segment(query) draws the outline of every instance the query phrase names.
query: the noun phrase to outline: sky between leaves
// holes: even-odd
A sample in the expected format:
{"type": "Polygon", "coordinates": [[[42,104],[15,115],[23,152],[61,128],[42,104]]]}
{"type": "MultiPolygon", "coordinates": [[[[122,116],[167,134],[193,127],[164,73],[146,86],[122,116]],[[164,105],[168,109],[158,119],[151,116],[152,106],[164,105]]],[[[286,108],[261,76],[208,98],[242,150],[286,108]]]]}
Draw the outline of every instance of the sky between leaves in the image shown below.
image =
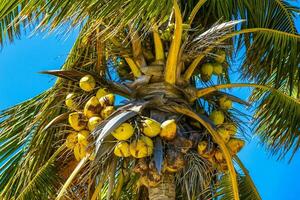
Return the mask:
{"type": "MultiPolygon", "coordinates": [[[[44,70],[59,69],[63,63],[76,38],[79,31],[75,30],[68,37],[53,35],[45,37],[45,34],[38,34],[31,38],[28,34],[11,44],[6,45],[0,53],[0,110],[21,102],[36,95],[49,88],[53,85],[54,81],[52,77],[46,75],[38,74],[38,72],[44,70]]],[[[260,146],[257,138],[252,138],[243,150],[239,154],[242,160],[249,171],[261,195],[263,200],[298,200],[300,173],[300,151],[295,155],[292,162],[288,165],[288,159],[281,161],[277,161],[276,157],[272,157],[260,146]]],[[[231,91],[236,95],[245,99],[249,94],[250,89],[237,89],[231,91]]],[[[234,79],[237,79],[239,73],[235,72],[232,75],[234,79]]],[[[297,21],[297,27],[300,31],[300,18],[297,21]]],[[[245,112],[251,112],[243,108],[237,107],[245,112]]]]}

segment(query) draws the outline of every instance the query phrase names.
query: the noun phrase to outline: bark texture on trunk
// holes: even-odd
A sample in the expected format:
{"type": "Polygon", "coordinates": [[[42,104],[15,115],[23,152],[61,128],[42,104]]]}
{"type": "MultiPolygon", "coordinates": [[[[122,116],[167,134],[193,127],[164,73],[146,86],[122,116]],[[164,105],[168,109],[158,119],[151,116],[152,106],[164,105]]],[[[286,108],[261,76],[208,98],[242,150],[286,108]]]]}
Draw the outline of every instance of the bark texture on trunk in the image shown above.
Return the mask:
{"type": "Polygon", "coordinates": [[[175,186],[174,175],[170,174],[164,174],[161,183],[155,187],[152,187],[148,189],[149,193],[149,199],[152,200],[175,200],[176,193],[175,192],[175,186]]]}

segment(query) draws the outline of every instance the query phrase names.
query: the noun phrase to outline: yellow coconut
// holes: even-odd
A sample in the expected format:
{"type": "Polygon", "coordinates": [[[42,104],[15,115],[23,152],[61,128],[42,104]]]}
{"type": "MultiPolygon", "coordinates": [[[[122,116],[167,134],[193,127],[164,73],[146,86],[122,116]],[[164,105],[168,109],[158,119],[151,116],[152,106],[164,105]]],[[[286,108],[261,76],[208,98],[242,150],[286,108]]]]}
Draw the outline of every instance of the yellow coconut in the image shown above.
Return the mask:
{"type": "Polygon", "coordinates": [[[198,143],[197,150],[199,155],[201,155],[205,153],[208,147],[208,145],[207,141],[202,141],[198,143]]]}
{"type": "Polygon", "coordinates": [[[101,88],[97,90],[96,97],[99,99],[104,96],[109,94],[109,92],[107,88],[101,88]]]}
{"type": "Polygon", "coordinates": [[[74,113],[70,113],[69,116],[68,120],[70,125],[74,130],[79,131],[84,129],[87,125],[87,119],[82,112],[72,112],[74,113]]]}
{"type": "Polygon", "coordinates": [[[175,138],[176,137],[177,125],[175,120],[173,119],[169,120],[164,121],[161,125],[161,128],[160,137],[166,140],[171,140],[175,138]]]}
{"type": "Polygon", "coordinates": [[[221,75],[223,71],[223,67],[222,64],[218,63],[214,63],[213,66],[213,74],[217,75],[221,75]]]}
{"type": "Polygon", "coordinates": [[[215,60],[216,62],[221,63],[225,62],[226,58],[226,52],[222,50],[218,50],[220,51],[217,51],[217,56],[216,54],[215,60]]]}
{"type": "Polygon", "coordinates": [[[232,107],[232,102],[228,97],[224,95],[225,96],[222,96],[219,100],[219,104],[221,109],[226,110],[231,109],[232,107]]]}
{"type": "Polygon", "coordinates": [[[229,133],[224,127],[222,127],[217,130],[219,131],[217,131],[220,136],[221,136],[225,143],[227,143],[229,140],[231,135],[229,133]]]}
{"type": "Polygon", "coordinates": [[[94,116],[99,116],[101,111],[102,107],[98,99],[94,96],[90,98],[85,105],[84,110],[84,115],[88,117],[89,118],[93,117],[94,116]]]}
{"type": "Polygon", "coordinates": [[[213,71],[213,65],[210,63],[206,63],[202,65],[200,69],[201,76],[202,75],[211,77],[210,76],[212,75],[213,71]]]}
{"type": "Polygon", "coordinates": [[[136,139],[138,140],[134,140],[130,145],[130,152],[132,156],[136,158],[140,158],[147,157],[149,155],[149,151],[148,146],[145,141],[144,141],[141,139],[136,139]]]}
{"type": "Polygon", "coordinates": [[[222,111],[214,110],[210,115],[209,117],[213,122],[215,125],[219,125],[223,123],[225,118],[224,113],[222,111]]]}
{"type": "Polygon", "coordinates": [[[154,146],[152,139],[146,136],[141,136],[140,139],[146,143],[147,147],[147,155],[149,156],[153,154],[153,150],[154,146]]]}
{"type": "Polygon", "coordinates": [[[237,138],[231,138],[227,144],[227,146],[228,146],[230,150],[233,155],[239,152],[243,147],[245,145],[245,141],[242,140],[237,138]]]}
{"type": "Polygon", "coordinates": [[[78,138],[78,143],[82,145],[87,146],[88,144],[89,131],[85,130],[81,130],[81,132],[80,130],[77,136],[78,138]]]}
{"type": "Polygon", "coordinates": [[[101,117],[104,119],[108,118],[111,114],[115,111],[114,106],[106,106],[108,107],[104,107],[101,111],[101,117]]]}
{"type": "Polygon", "coordinates": [[[234,135],[236,134],[237,130],[237,126],[235,124],[231,123],[229,124],[224,124],[224,128],[228,131],[229,135],[233,136],[234,135]]]}
{"type": "Polygon", "coordinates": [[[208,142],[206,141],[202,141],[200,142],[199,142],[197,147],[197,151],[200,156],[209,160],[213,157],[214,153],[214,149],[210,148],[209,149],[208,142]]]}
{"type": "Polygon", "coordinates": [[[100,98],[99,101],[103,108],[104,107],[109,106],[113,106],[114,104],[115,98],[114,94],[110,93],[111,94],[108,94],[100,98]]]}
{"type": "Polygon", "coordinates": [[[122,124],[112,132],[112,134],[116,139],[120,141],[122,140],[126,140],[130,138],[134,133],[134,129],[132,125],[128,123],[124,123],[122,124]]]}
{"type": "Polygon", "coordinates": [[[115,147],[114,150],[114,154],[119,157],[129,157],[131,155],[129,145],[127,142],[123,141],[119,142],[115,147]]]}
{"type": "Polygon", "coordinates": [[[74,93],[69,93],[66,97],[65,102],[66,106],[71,110],[76,110],[77,108],[77,106],[74,100],[76,96],[74,93]]]}
{"type": "Polygon", "coordinates": [[[214,153],[214,156],[216,160],[220,163],[225,161],[224,155],[223,154],[221,150],[217,149],[214,153]]]}
{"type": "Polygon", "coordinates": [[[74,150],[74,154],[77,161],[79,161],[87,155],[86,148],[87,147],[83,145],[78,143],[78,144],[75,145],[74,150]]]}
{"type": "Polygon", "coordinates": [[[88,92],[93,90],[95,88],[96,82],[94,78],[92,78],[94,77],[90,75],[86,75],[80,79],[79,85],[81,89],[88,92]]]}
{"type": "Polygon", "coordinates": [[[67,136],[66,140],[65,144],[66,143],[67,148],[71,149],[75,149],[74,148],[78,141],[77,138],[77,134],[79,133],[75,132],[72,132],[67,136]]]}
{"type": "Polygon", "coordinates": [[[102,120],[102,118],[97,116],[95,117],[91,117],[88,122],[88,129],[91,131],[93,131],[102,120]]]}
{"type": "Polygon", "coordinates": [[[143,130],[142,128],[142,130],[145,135],[149,137],[154,137],[158,135],[161,131],[161,124],[155,120],[150,118],[147,118],[142,121],[143,130]]]}

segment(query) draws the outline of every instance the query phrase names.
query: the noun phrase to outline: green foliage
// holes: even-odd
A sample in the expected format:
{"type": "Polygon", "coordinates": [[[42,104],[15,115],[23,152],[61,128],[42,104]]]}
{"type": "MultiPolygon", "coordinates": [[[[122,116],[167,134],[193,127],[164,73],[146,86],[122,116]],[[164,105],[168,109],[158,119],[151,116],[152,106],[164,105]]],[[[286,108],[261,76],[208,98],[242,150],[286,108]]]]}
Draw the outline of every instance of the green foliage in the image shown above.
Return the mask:
{"type": "Polygon", "coordinates": [[[299,101],[293,98],[278,92],[267,92],[263,94],[259,92],[252,96],[252,100],[260,98],[255,115],[256,121],[255,125],[257,134],[260,136],[263,145],[264,145],[269,149],[272,154],[277,154],[281,159],[292,150],[291,159],[300,146],[300,141],[299,134],[300,126],[299,122],[300,118],[300,105],[299,101]]]}

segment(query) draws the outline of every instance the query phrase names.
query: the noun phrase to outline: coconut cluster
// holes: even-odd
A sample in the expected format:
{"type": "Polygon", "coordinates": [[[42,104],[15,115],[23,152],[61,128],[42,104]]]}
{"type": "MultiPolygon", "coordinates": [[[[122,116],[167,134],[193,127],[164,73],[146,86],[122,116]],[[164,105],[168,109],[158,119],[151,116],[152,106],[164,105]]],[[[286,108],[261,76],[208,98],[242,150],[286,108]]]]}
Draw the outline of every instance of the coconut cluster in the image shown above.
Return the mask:
{"type": "Polygon", "coordinates": [[[215,57],[213,62],[207,62],[201,65],[200,69],[200,73],[202,81],[206,82],[210,80],[213,74],[214,75],[218,76],[222,75],[223,71],[223,64],[226,60],[226,55],[225,51],[220,50],[216,52],[216,57],[215,57]]]}
{"type": "MultiPolygon", "coordinates": [[[[237,125],[234,123],[225,121],[225,111],[226,111],[232,108],[232,102],[228,96],[224,95],[218,98],[218,108],[212,111],[209,116],[210,119],[217,128],[217,132],[227,146],[231,155],[235,155],[242,149],[245,144],[244,141],[236,137],[237,129],[237,125]]],[[[214,143],[207,140],[202,140],[197,147],[198,154],[202,157],[206,159],[214,166],[221,171],[227,170],[227,167],[224,155],[220,149],[217,144],[214,143]]]]}
{"type": "Polygon", "coordinates": [[[153,143],[152,138],[156,137],[156,136],[160,137],[165,140],[171,140],[175,138],[176,134],[176,127],[177,129],[176,123],[174,119],[166,120],[162,124],[155,120],[147,117],[142,117],[142,120],[140,121],[139,128],[134,128],[130,123],[126,122],[122,124],[118,127],[111,133],[114,138],[119,141],[116,145],[114,150],[114,154],[119,157],[127,157],[131,156],[134,158],[142,158],[150,156],[153,154],[153,143]]]}
{"type": "MultiPolygon", "coordinates": [[[[74,155],[76,160],[80,160],[90,154],[90,159],[94,159],[92,153],[88,151],[88,146],[90,142],[90,134],[103,120],[107,118],[115,111],[114,104],[115,96],[111,93],[105,88],[99,88],[96,92],[85,104],[83,109],[80,109],[78,104],[76,101],[77,95],[74,93],[70,93],[66,96],[65,103],[68,109],[72,111],[69,115],[68,120],[69,124],[72,129],[70,134],[66,137],[66,146],[70,149],[74,151],[74,155]]],[[[80,88],[85,92],[91,92],[95,90],[96,84],[94,77],[90,75],[86,75],[80,79],[79,84],[80,88]]]]}

